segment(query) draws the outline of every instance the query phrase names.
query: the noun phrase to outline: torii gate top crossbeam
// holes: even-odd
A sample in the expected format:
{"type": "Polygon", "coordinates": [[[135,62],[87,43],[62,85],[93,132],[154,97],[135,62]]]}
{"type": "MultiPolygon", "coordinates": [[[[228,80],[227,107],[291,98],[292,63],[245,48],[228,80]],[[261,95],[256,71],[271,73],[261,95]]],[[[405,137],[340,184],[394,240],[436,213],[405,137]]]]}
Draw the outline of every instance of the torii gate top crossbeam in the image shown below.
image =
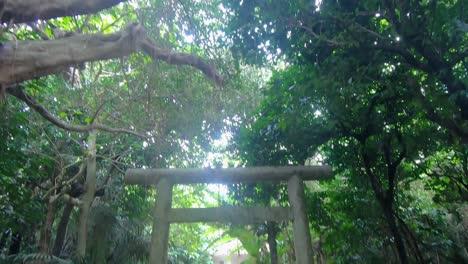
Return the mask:
{"type": "Polygon", "coordinates": [[[209,183],[245,183],[268,182],[275,182],[288,181],[292,176],[297,175],[304,181],[313,180],[324,180],[331,179],[332,175],[331,166],[298,166],[268,167],[227,168],[211,169],[207,168],[201,169],[194,168],[186,169],[130,169],[126,171],[125,180],[125,184],[153,185],[157,184],[161,178],[167,178],[172,184],[186,184],[209,183]]]}

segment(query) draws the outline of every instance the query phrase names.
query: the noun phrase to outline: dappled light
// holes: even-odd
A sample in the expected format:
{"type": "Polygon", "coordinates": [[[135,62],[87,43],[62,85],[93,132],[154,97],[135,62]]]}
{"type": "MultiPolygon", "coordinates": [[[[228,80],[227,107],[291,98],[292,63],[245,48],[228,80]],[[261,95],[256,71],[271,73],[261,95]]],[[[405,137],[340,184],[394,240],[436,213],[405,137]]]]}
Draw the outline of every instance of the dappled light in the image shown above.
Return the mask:
{"type": "Polygon", "coordinates": [[[467,1],[457,0],[360,1],[348,0],[216,0],[17,0],[0,2],[0,263],[228,264],[393,263],[468,263],[468,53],[467,1]]]}

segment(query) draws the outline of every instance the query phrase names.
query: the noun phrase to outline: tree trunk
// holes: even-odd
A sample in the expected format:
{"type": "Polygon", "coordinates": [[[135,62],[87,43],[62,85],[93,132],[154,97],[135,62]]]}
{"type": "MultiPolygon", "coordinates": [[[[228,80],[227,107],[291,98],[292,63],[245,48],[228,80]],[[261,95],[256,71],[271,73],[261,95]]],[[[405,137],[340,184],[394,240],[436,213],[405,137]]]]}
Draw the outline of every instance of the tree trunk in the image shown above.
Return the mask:
{"type": "Polygon", "coordinates": [[[79,225],[77,237],[77,244],[76,255],[78,259],[83,259],[86,255],[87,225],[89,210],[95,196],[94,196],[96,188],[96,140],[97,134],[96,130],[92,130],[89,134],[88,139],[88,147],[87,170],[85,186],[85,192],[82,198],[82,205],[81,205],[78,223],[79,225]]]}
{"type": "Polygon", "coordinates": [[[15,255],[19,253],[20,252],[20,248],[22,239],[22,235],[18,232],[14,232],[11,238],[11,243],[9,249],[8,255],[15,255]]]}
{"type": "MultiPolygon", "coordinates": [[[[390,140],[388,139],[384,143],[384,154],[387,165],[387,171],[386,176],[388,180],[388,186],[386,190],[382,183],[372,169],[369,154],[365,152],[361,149],[361,155],[364,165],[366,173],[368,176],[376,199],[383,210],[384,216],[394,240],[395,245],[397,250],[400,263],[405,264],[409,263],[406,248],[398,227],[395,217],[394,205],[395,193],[397,178],[397,168],[403,159],[404,159],[406,150],[401,152],[396,160],[392,161],[391,156],[391,149],[389,145],[390,140]]],[[[361,140],[362,146],[365,146],[365,140],[361,140]]]]}
{"type": "Polygon", "coordinates": [[[400,261],[400,263],[404,264],[408,264],[409,262],[408,260],[406,247],[395,220],[394,212],[392,207],[384,206],[383,207],[384,213],[386,221],[393,236],[395,241],[394,242],[397,249],[398,254],[400,261]]]}
{"type": "Polygon", "coordinates": [[[415,236],[403,219],[397,215],[394,216],[398,219],[398,223],[402,228],[404,235],[407,238],[405,239],[409,245],[412,245],[412,249],[415,255],[417,262],[422,264],[425,263],[424,260],[422,253],[419,248],[418,242],[415,236]]]}
{"type": "Polygon", "coordinates": [[[278,259],[277,244],[276,237],[277,239],[278,229],[277,224],[274,222],[267,222],[267,226],[266,224],[267,229],[268,239],[268,243],[270,251],[270,263],[273,264],[278,264],[278,259]]]}
{"type": "Polygon", "coordinates": [[[74,205],[71,203],[67,203],[63,211],[60,221],[58,225],[56,236],[52,253],[55,256],[60,256],[64,241],[66,236],[67,230],[67,228],[71,214],[73,211],[74,205]]]}
{"type": "Polygon", "coordinates": [[[4,230],[6,231],[3,231],[1,236],[0,239],[0,252],[2,252],[2,251],[5,246],[10,233],[8,230],[4,230]]]}
{"type": "Polygon", "coordinates": [[[328,263],[326,254],[325,253],[323,249],[323,240],[322,235],[320,235],[318,244],[317,249],[317,264],[324,264],[328,263]]]}
{"type": "Polygon", "coordinates": [[[55,219],[56,207],[56,202],[49,202],[45,222],[41,230],[39,246],[40,248],[40,253],[46,255],[50,254],[50,245],[52,229],[53,223],[55,219]]]}

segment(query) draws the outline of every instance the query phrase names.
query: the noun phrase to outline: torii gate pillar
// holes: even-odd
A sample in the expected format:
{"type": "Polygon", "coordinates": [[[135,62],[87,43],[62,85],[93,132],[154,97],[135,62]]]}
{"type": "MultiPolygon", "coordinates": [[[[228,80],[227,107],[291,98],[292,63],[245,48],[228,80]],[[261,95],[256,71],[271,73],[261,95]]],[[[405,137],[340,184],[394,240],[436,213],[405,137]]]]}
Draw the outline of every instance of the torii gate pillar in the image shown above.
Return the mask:
{"type": "Polygon", "coordinates": [[[296,174],[289,179],[288,184],[288,196],[290,205],[292,210],[293,218],[293,225],[294,245],[296,260],[296,264],[302,264],[313,263],[313,254],[311,240],[308,217],[307,216],[307,210],[305,202],[304,185],[302,180],[296,174]]]}
{"type": "Polygon", "coordinates": [[[172,198],[172,192],[173,186],[167,178],[162,178],[157,185],[156,204],[155,209],[153,215],[153,221],[151,241],[150,255],[149,257],[150,263],[159,263],[164,264],[168,262],[168,243],[170,223],[168,219],[168,213],[171,208],[172,198]]]}

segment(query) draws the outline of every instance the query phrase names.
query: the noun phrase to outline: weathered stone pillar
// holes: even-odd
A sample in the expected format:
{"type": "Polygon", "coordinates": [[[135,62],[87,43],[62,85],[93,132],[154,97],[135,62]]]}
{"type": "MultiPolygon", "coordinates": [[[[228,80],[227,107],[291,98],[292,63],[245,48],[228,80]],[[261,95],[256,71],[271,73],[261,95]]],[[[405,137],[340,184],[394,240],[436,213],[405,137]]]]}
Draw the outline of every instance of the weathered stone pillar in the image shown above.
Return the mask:
{"type": "Polygon", "coordinates": [[[294,244],[296,260],[296,264],[309,264],[313,263],[313,253],[312,249],[310,232],[309,227],[309,223],[306,212],[306,207],[303,180],[299,176],[295,175],[289,179],[288,184],[288,193],[289,201],[293,214],[293,224],[294,244]]]}
{"type": "Polygon", "coordinates": [[[157,185],[156,205],[153,216],[153,222],[151,244],[150,252],[149,263],[154,264],[166,264],[168,260],[168,246],[169,230],[170,224],[168,220],[168,214],[171,207],[172,197],[172,191],[173,185],[167,178],[163,177],[157,185]]]}

